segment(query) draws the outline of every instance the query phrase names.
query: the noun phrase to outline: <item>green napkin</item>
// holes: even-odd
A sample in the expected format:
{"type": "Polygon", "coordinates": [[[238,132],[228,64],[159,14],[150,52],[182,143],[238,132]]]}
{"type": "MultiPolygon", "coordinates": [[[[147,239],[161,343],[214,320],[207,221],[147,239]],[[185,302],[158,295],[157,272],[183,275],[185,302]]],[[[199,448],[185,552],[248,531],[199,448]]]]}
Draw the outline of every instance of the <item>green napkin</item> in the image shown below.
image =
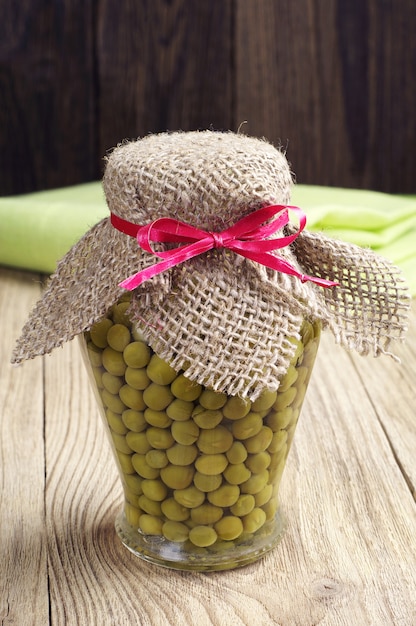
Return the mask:
{"type": "Polygon", "coordinates": [[[408,283],[412,295],[416,297],[416,196],[405,197],[364,190],[299,185],[294,188],[291,201],[303,208],[307,216],[307,228],[312,231],[324,231],[328,236],[371,248],[401,268],[408,283]]]}
{"type": "Polygon", "coordinates": [[[54,271],[57,262],[86,231],[108,214],[103,190],[100,181],[80,185],[10,197],[0,197],[0,264],[37,271],[48,274],[54,271]]]}
{"type": "MultiPolygon", "coordinates": [[[[55,270],[56,263],[79,238],[92,226],[108,214],[101,183],[94,182],[70,187],[18,196],[0,198],[0,264],[49,273],[55,270]]],[[[401,268],[409,284],[412,295],[416,295],[416,197],[395,196],[378,192],[348,189],[301,185],[294,187],[292,202],[302,207],[308,216],[307,226],[308,230],[323,230],[329,236],[372,248],[401,268]]]]}

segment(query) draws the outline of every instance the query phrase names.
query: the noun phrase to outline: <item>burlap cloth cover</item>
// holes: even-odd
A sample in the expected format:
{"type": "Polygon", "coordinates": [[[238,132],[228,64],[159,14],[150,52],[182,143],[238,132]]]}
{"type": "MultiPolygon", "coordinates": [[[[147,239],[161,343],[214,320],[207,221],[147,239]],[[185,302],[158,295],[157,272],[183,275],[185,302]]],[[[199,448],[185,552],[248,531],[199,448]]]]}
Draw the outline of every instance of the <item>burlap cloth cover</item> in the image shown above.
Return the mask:
{"type": "MultiPolygon", "coordinates": [[[[403,338],[409,304],[409,295],[398,268],[370,251],[304,230],[292,245],[278,252],[303,272],[339,282],[338,287],[324,288],[267,268],[224,249],[216,249],[169,270],[138,287],[133,293],[131,314],[154,350],[178,370],[185,366],[189,378],[214,389],[255,399],[264,388],[277,389],[294,351],[290,337],[298,337],[303,316],[319,320],[333,332],[337,342],[364,355],[388,353],[391,340],[403,338]]],[[[108,158],[103,181],[107,202],[111,212],[128,221],[142,225],[160,217],[173,217],[209,231],[222,231],[247,214],[266,205],[289,203],[292,178],[288,164],[283,153],[265,141],[238,134],[205,131],[154,135],[118,146],[108,158]]],[[[46,353],[91,327],[125,291],[118,286],[122,280],[157,261],[157,257],[140,249],[135,239],[116,230],[106,218],[93,227],[62,259],[23,329],[13,354],[14,363],[46,353]]]]}

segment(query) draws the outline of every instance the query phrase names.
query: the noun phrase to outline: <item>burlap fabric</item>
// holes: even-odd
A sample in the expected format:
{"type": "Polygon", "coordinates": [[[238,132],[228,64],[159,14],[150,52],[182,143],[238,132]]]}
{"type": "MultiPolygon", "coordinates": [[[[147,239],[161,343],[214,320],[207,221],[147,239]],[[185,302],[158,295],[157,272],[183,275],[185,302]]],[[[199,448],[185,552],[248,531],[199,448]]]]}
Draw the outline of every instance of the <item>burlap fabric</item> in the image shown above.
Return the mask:
{"type": "MultiPolygon", "coordinates": [[[[186,365],[189,378],[214,389],[255,399],[264,388],[277,389],[294,351],[290,337],[298,337],[303,318],[320,319],[333,333],[337,342],[364,355],[389,353],[391,341],[404,337],[409,299],[408,291],[398,269],[369,250],[303,231],[293,245],[278,252],[304,273],[340,282],[340,286],[327,289],[266,268],[224,249],[215,249],[155,277],[134,291],[130,313],[134,321],[144,333],[153,349],[178,370],[186,365]]],[[[103,182],[109,210],[120,217],[137,224],[145,224],[160,217],[173,217],[209,231],[223,230],[253,211],[269,204],[289,203],[292,176],[284,154],[265,141],[238,134],[204,131],[154,135],[118,146],[108,157],[103,182]]],[[[124,292],[118,285],[122,280],[155,262],[157,258],[139,248],[135,239],[116,230],[106,218],[90,230],[61,260],[44,293],[24,327],[13,354],[14,363],[46,353],[91,327],[124,292]]]]}

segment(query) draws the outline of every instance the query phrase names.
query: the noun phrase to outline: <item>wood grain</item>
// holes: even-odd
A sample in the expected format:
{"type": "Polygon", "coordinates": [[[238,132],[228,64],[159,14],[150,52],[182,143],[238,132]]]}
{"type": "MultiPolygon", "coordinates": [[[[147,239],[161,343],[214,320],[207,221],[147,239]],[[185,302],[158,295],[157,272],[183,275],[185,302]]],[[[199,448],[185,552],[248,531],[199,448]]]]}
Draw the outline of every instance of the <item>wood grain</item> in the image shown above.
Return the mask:
{"type": "Polygon", "coordinates": [[[0,624],[88,625],[200,626],[269,626],[362,625],[407,626],[416,622],[416,582],[414,474],[414,423],[415,389],[409,384],[416,365],[414,347],[416,312],[413,304],[408,344],[400,347],[403,365],[399,367],[390,358],[358,359],[335,345],[325,333],[282,484],[281,501],[289,524],[281,545],[262,560],[239,570],[214,574],[177,572],[149,565],[128,552],[115,536],[114,519],[123,499],[116,469],[76,340],[51,354],[13,370],[5,361],[19,329],[40,289],[35,276],[3,270],[0,276],[0,311],[5,330],[0,335],[2,357],[0,399],[2,410],[1,437],[1,527],[0,624]]]}
{"type": "Polygon", "coordinates": [[[95,97],[92,0],[56,2],[23,0],[16,4],[13,0],[2,1],[0,60],[0,193],[4,195],[73,184],[99,176],[96,154],[95,97]]]}
{"type": "Polygon", "coordinates": [[[258,3],[243,0],[236,4],[236,115],[238,120],[247,120],[247,133],[257,135],[263,135],[287,148],[287,153],[299,183],[366,188],[395,192],[414,190],[415,161],[411,156],[412,146],[416,145],[416,124],[412,112],[416,93],[411,81],[416,61],[416,46],[410,43],[416,22],[416,13],[412,2],[401,2],[399,6],[391,1],[366,0],[359,3],[346,3],[340,0],[323,3],[306,0],[294,3],[287,0],[268,0],[258,3]]]}
{"type": "Polygon", "coordinates": [[[100,87],[99,147],[102,155],[124,138],[135,138],[154,132],[169,130],[194,130],[202,128],[229,129],[232,125],[232,21],[232,0],[223,0],[206,3],[191,3],[184,0],[146,0],[139,3],[129,0],[121,4],[112,0],[100,0],[97,46],[98,75],[100,87]]]}
{"type": "Polygon", "coordinates": [[[416,14],[414,0],[363,0],[359,2],[303,0],[252,0],[197,2],[182,0],[63,0],[59,2],[3,0],[2,7],[0,59],[0,194],[4,195],[78,183],[101,177],[105,153],[123,140],[165,130],[214,128],[236,131],[245,120],[244,133],[265,137],[285,148],[299,183],[377,189],[385,192],[416,193],[414,149],[416,142],[416,87],[413,78],[416,65],[416,14]]]}
{"type": "Polygon", "coordinates": [[[28,363],[15,369],[9,364],[14,342],[29,311],[40,294],[40,282],[35,275],[15,273],[0,269],[0,317],[2,324],[0,351],[0,486],[0,625],[48,624],[49,606],[47,575],[47,554],[44,499],[45,463],[45,448],[43,434],[43,373],[42,360],[28,363]]]}

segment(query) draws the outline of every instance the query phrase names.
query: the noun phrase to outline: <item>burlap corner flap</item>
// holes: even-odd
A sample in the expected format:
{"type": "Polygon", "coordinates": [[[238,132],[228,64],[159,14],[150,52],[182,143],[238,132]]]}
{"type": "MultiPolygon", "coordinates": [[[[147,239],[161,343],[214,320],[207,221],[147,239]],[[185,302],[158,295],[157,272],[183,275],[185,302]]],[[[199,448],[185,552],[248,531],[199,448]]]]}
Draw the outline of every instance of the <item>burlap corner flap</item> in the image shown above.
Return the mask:
{"type": "MultiPolygon", "coordinates": [[[[87,232],[71,249],[58,264],[56,271],[49,279],[42,297],[35,306],[23,328],[12,355],[12,363],[18,363],[50,352],[84,331],[89,329],[93,323],[102,317],[124,292],[118,285],[125,276],[153,262],[149,255],[141,251],[134,240],[127,238],[111,226],[109,219],[105,218],[87,232]]],[[[157,292],[157,297],[170,290],[170,274],[164,274],[155,278],[148,288],[148,293],[157,292]]]]}
{"type": "Polygon", "coordinates": [[[411,300],[409,291],[400,269],[386,259],[369,249],[364,249],[356,245],[330,238],[323,233],[313,233],[304,230],[292,245],[293,250],[299,264],[306,273],[339,282],[339,286],[332,289],[321,289],[314,314],[333,332],[336,342],[363,355],[371,354],[376,357],[383,353],[395,357],[389,350],[392,340],[403,340],[407,329],[407,323],[411,300]]]}

